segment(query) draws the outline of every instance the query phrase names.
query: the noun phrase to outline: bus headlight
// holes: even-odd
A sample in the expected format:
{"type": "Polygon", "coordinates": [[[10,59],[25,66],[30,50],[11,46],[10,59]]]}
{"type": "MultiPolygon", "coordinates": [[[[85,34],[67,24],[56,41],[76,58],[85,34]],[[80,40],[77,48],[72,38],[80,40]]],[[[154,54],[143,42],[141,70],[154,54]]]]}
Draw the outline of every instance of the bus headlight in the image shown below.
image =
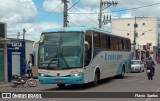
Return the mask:
{"type": "Polygon", "coordinates": [[[83,73],[79,72],[75,72],[77,73],[72,73],[71,76],[79,76],[83,73]]]}
{"type": "Polygon", "coordinates": [[[42,73],[41,75],[42,77],[46,75],[42,73]]]}
{"type": "Polygon", "coordinates": [[[47,76],[47,75],[43,73],[39,73],[39,76],[43,76],[41,77],[47,76]]]}

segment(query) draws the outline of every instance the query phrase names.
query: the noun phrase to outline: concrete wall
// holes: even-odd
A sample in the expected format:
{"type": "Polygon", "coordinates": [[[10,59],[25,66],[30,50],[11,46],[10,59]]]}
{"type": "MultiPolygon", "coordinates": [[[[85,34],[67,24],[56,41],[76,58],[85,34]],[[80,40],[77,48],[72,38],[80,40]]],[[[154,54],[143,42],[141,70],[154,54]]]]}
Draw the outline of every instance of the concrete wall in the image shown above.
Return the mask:
{"type": "MultiPolygon", "coordinates": [[[[136,18],[136,23],[138,24],[138,28],[137,26],[136,30],[138,33],[138,37],[136,39],[136,43],[140,45],[146,45],[148,43],[152,43],[152,46],[157,46],[158,44],[158,33],[160,33],[160,28],[158,28],[158,23],[160,23],[158,20],[158,18],[136,18]],[[145,33],[143,36],[142,33],[145,33]],[[149,31],[150,30],[152,31],[149,31]]],[[[133,18],[127,18],[125,19],[116,19],[112,20],[112,33],[118,35],[130,38],[133,44],[134,34],[134,27],[135,19],[133,18]],[[128,34],[130,35],[127,35],[128,34]]]]}
{"type": "MultiPolygon", "coordinates": [[[[29,61],[31,59],[30,54],[33,54],[33,49],[34,51],[33,47],[34,41],[26,41],[26,60],[29,61]]],[[[35,53],[34,58],[34,66],[32,67],[33,77],[37,77],[38,75],[37,61],[37,56],[35,53]]],[[[36,53],[37,53],[38,47],[34,48],[36,49],[36,53]]],[[[36,46],[37,46],[37,45],[36,44],[36,46]]]]}

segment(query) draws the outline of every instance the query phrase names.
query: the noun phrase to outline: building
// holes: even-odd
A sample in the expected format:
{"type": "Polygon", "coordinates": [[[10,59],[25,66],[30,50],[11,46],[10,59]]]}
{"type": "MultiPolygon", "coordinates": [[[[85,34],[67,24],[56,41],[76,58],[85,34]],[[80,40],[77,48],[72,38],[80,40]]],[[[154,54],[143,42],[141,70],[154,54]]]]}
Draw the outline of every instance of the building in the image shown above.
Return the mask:
{"type": "MultiPolygon", "coordinates": [[[[130,38],[131,40],[132,45],[134,45],[134,38],[135,36],[135,41],[136,57],[138,57],[139,58],[152,56],[155,59],[159,57],[157,56],[160,56],[157,50],[160,45],[159,43],[160,41],[160,19],[157,17],[136,17],[134,18],[127,18],[113,19],[112,22],[112,33],[117,35],[130,38]],[[135,31],[135,35],[134,33],[135,31]]],[[[132,50],[133,52],[133,47],[132,50]]]]}
{"type": "Polygon", "coordinates": [[[6,39],[6,32],[7,28],[6,30],[6,24],[1,22],[0,23],[0,82],[6,82],[7,80],[7,45],[8,39],[6,39]]]}
{"type": "Polygon", "coordinates": [[[10,39],[10,43],[7,44],[7,48],[8,58],[7,63],[8,61],[8,81],[10,81],[12,77],[12,75],[24,75],[25,73],[26,62],[30,60],[33,66],[34,77],[36,74],[37,76],[37,70],[36,63],[37,59],[35,55],[33,53],[33,47],[34,41],[19,39],[10,39]]]}
{"type": "Polygon", "coordinates": [[[36,42],[29,40],[17,39],[7,38],[7,24],[5,23],[0,22],[0,82],[7,82],[11,80],[12,75],[23,75],[25,72],[25,64],[27,59],[27,61],[30,60],[32,62],[33,66],[33,76],[36,77],[37,77],[38,74],[37,69],[37,64],[36,66],[37,59],[36,52],[37,54],[38,47],[34,47],[33,49],[33,44],[36,42]]]}

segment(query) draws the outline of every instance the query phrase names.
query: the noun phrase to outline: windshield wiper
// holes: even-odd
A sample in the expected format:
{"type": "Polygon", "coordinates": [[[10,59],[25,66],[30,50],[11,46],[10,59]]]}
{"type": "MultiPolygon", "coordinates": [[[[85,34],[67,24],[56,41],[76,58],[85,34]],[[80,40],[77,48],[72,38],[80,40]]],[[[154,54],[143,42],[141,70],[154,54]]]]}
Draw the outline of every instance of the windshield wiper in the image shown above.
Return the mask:
{"type": "Polygon", "coordinates": [[[47,67],[48,69],[50,65],[54,60],[58,60],[59,55],[58,52],[58,47],[57,50],[56,55],[50,58],[49,61],[51,62],[49,62],[47,67]]]}
{"type": "Polygon", "coordinates": [[[60,55],[63,59],[61,60],[64,60],[65,63],[68,68],[69,66],[65,58],[64,59],[63,50],[63,46],[62,48],[62,52],[61,50],[60,55]]]}

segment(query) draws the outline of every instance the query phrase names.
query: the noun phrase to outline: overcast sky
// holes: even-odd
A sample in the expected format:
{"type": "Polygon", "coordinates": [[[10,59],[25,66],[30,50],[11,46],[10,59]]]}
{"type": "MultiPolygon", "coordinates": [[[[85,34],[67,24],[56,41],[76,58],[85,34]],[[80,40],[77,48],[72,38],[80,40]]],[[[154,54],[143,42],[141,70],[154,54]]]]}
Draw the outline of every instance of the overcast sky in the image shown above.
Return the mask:
{"type": "MultiPolygon", "coordinates": [[[[21,33],[21,37],[19,38],[22,38],[22,33],[23,28],[25,28],[27,32],[26,33],[26,39],[37,41],[39,40],[40,35],[43,29],[44,30],[49,28],[53,28],[62,27],[63,25],[63,5],[61,1],[62,0],[0,0],[0,5],[1,9],[0,16],[0,22],[3,22],[7,23],[7,36],[11,38],[16,38],[17,33],[19,32],[21,33]]],[[[155,17],[160,17],[160,12],[159,14],[160,8],[160,1],[158,0],[118,0],[119,4],[116,6],[112,6],[107,9],[103,11],[106,15],[107,13],[112,15],[112,18],[131,18],[136,16],[155,17]],[[142,8],[120,12],[118,12],[119,11],[119,10],[123,10],[131,8],[138,8],[136,7],[143,7],[142,8]],[[156,4],[157,2],[157,5],[150,6],[146,7],[143,6],[154,4],[156,4]],[[111,11],[117,11],[117,12],[113,12],[111,11]]],[[[68,18],[69,22],[69,26],[86,26],[86,25],[98,27],[98,16],[100,0],[69,0],[68,8],[72,7],[70,6],[72,5],[78,1],[79,1],[77,4],[68,11],[69,13],[68,18]],[[84,13],[93,13],[91,14],[82,14],[84,13]],[[81,14],[76,14],[78,13],[83,13],[81,14]]],[[[111,28],[110,27],[110,24],[107,25],[102,28],[107,29],[111,28]]]]}

